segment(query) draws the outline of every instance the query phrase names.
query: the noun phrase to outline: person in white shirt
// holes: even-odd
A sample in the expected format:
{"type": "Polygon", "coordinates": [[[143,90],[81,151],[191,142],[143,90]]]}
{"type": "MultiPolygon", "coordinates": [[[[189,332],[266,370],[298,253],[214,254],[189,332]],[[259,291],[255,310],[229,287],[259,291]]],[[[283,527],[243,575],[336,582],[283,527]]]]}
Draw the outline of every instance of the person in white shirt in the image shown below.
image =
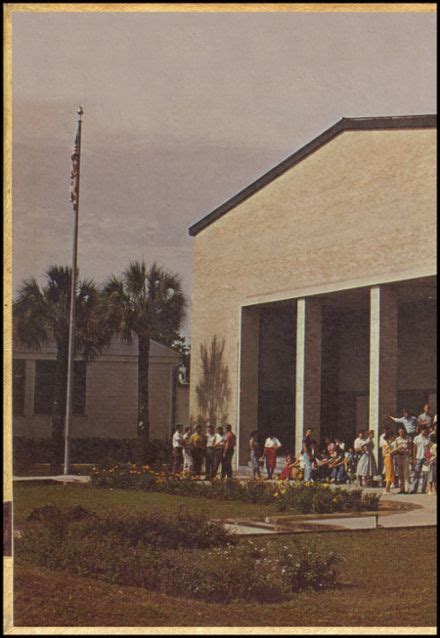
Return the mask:
{"type": "Polygon", "coordinates": [[[190,441],[192,433],[192,429],[191,426],[187,426],[183,435],[183,472],[186,474],[192,474],[193,470],[193,459],[190,446],[190,441]]]}
{"type": "Polygon", "coordinates": [[[398,435],[394,442],[396,451],[395,458],[397,462],[397,472],[399,484],[399,493],[406,493],[409,482],[409,462],[412,449],[412,442],[411,438],[407,433],[405,426],[401,425],[398,430],[398,435]]]}
{"type": "Polygon", "coordinates": [[[406,408],[403,408],[401,417],[394,417],[388,414],[388,418],[394,422],[405,427],[406,433],[413,439],[417,432],[417,418],[411,414],[410,410],[406,408]]]}
{"type": "Polygon", "coordinates": [[[418,416],[417,423],[420,431],[422,427],[429,428],[432,426],[433,421],[433,417],[430,411],[430,407],[428,403],[423,406],[423,412],[418,416]]]}
{"type": "Polygon", "coordinates": [[[416,436],[413,441],[413,452],[414,474],[413,483],[411,489],[411,493],[417,493],[418,489],[418,486],[421,474],[423,474],[422,481],[422,493],[426,493],[427,482],[428,476],[426,472],[421,472],[426,461],[426,452],[429,446],[430,441],[428,434],[427,429],[423,428],[418,436],[416,436]]]}
{"type": "Polygon", "coordinates": [[[267,479],[272,479],[273,473],[276,467],[277,450],[282,447],[281,443],[277,438],[270,434],[267,438],[264,445],[264,449],[263,456],[266,460],[267,479]]]}
{"type": "Polygon", "coordinates": [[[173,435],[172,439],[172,443],[173,451],[172,449],[173,463],[173,473],[179,473],[182,471],[183,461],[183,449],[184,445],[183,432],[183,425],[177,423],[176,430],[173,435]]]}
{"type": "Polygon", "coordinates": [[[206,480],[210,480],[212,478],[212,474],[214,466],[215,458],[215,447],[217,440],[217,436],[215,432],[214,426],[208,424],[207,428],[206,437],[205,475],[206,480]]]}
{"type": "Polygon", "coordinates": [[[216,430],[214,442],[214,450],[213,457],[214,457],[212,469],[211,478],[214,479],[217,475],[221,463],[223,468],[223,457],[225,445],[225,439],[224,430],[222,426],[217,426],[216,430]]]}

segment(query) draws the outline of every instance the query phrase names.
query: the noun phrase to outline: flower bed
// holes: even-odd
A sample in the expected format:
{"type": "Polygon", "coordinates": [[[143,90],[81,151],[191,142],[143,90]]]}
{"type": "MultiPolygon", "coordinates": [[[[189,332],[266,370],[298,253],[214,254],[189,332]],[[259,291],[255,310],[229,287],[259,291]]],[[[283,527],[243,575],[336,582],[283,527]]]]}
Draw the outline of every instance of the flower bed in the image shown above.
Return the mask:
{"type": "Polygon", "coordinates": [[[261,480],[237,481],[223,481],[216,479],[211,482],[197,481],[192,478],[161,471],[157,471],[145,466],[139,469],[134,465],[116,465],[105,470],[94,466],[91,475],[92,486],[99,487],[140,490],[154,492],[162,492],[176,495],[267,504],[274,503],[279,511],[295,511],[301,513],[323,513],[361,511],[374,511],[378,510],[379,496],[374,494],[364,494],[361,489],[347,491],[340,488],[331,488],[330,485],[287,481],[274,484],[261,480]]]}
{"type": "Polygon", "coordinates": [[[170,595],[204,600],[215,603],[226,603],[234,601],[253,602],[277,602],[289,599],[294,593],[307,589],[321,590],[335,587],[337,583],[336,564],[340,559],[332,552],[322,555],[312,547],[301,550],[293,539],[286,539],[282,548],[268,541],[237,541],[219,525],[210,522],[203,515],[193,516],[183,511],[174,517],[164,517],[158,514],[117,516],[109,515],[104,518],[82,512],[80,517],[52,508],[30,518],[15,546],[15,555],[18,562],[28,562],[54,570],[64,570],[77,575],[100,579],[122,585],[139,587],[170,595]]]}

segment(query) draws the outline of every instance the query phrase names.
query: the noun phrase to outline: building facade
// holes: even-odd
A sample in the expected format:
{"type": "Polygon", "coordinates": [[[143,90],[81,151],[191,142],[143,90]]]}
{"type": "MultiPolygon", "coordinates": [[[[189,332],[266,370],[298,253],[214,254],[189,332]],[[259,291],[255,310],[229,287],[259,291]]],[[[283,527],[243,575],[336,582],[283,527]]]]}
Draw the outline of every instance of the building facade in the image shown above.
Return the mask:
{"type": "Polygon", "coordinates": [[[189,229],[194,239],[192,346],[190,414],[193,419],[202,414],[206,369],[197,353],[216,344],[223,348],[220,366],[228,383],[220,390],[218,420],[228,420],[237,431],[239,444],[237,463],[248,463],[248,436],[252,430],[277,433],[285,448],[298,453],[305,428],[313,427],[317,438],[326,434],[341,435],[350,444],[358,428],[374,428],[377,451],[380,425],[405,406],[419,412],[427,400],[436,412],[436,116],[423,115],[351,119],[346,117],[189,229]]]}
{"type": "MultiPolygon", "coordinates": [[[[134,439],[137,435],[137,372],[138,366],[137,343],[127,344],[116,338],[93,363],[87,363],[78,356],[75,361],[72,427],[71,431],[73,439],[86,437],[134,439]]],[[[39,351],[31,350],[14,337],[13,344],[13,435],[18,437],[43,438],[51,436],[51,421],[53,382],[55,368],[56,350],[54,345],[48,344],[39,351]]],[[[179,380],[180,355],[173,350],[152,340],[150,346],[149,388],[151,439],[169,439],[176,423],[188,421],[188,406],[189,392],[188,385],[179,380]]]]}

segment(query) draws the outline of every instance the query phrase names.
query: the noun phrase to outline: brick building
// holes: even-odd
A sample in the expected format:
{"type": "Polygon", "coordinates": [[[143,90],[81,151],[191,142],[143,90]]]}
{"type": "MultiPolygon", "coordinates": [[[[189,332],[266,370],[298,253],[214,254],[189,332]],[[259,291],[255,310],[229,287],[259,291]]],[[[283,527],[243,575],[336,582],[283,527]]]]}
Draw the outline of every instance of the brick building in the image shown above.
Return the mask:
{"type": "Polygon", "coordinates": [[[358,427],[374,428],[378,448],[379,429],[388,413],[395,414],[405,406],[419,413],[425,400],[436,408],[436,115],[343,119],[190,228],[194,241],[191,390],[190,414],[194,418],[203,413],[204,369],[198,356],[201,346],[223,345],[222,364],[226,379],[218,401],[217,418],[231,422],[238,435],[240,465],[248,461],[248,433],[257,428],[262,434],[272,428],[287,449],[298,451],[306,427],[313,427],[317,436],[332,433],[351,443],[358,427]]]}
{"type": "MultiPolygon", "coordinates": [[[[136,438],[137,410],[137,344],[134,339],[131,345],[115,339],[93,363],[87,363],[80,357],[76,357],[73,404],[72,438],[90,437],[124,439],[136,438]]],[[[51,418],[53,383],[55,368],[56,350],[54,345],[48,344],[38,352],[25,347],[16,336],[13,340],[13,435],[20,437],[42,438],[51,436],[51,418]]],[[[150,392],[150,435],[152,439],[169,439],[176,422],[188,423],[188,386],[179,382],[178,370],[180,357],[177,352],[152,340],[150,346],[149,388],[150,392]]]]}

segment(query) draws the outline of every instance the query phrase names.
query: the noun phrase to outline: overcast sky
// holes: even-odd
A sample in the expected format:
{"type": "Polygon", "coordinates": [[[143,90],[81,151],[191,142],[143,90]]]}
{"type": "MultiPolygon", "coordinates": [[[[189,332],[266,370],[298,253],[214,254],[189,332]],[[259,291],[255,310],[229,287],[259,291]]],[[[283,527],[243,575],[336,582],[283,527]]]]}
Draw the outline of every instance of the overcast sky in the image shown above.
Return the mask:
{"type": "MultiPolygon", "coordinates": [[[[344,116],[360,116],[436,113],[435,56],[435,14],[295,13],[239,14],[63,13],[13,13],[13,283],[15,291],[24,277],[41,276],[50,264],[71,264],[73,215],[69,199],[70,154],[76,128],[76,105],[84,107],[79,245],[80,275],[92,277],[99,283],[112,273],[119,274],[132,259],[158,260],[162,265],[181,274],[186,292],[191,293],[192,240],[188,234],[188,227],[344,116]]],[[[190,334],[190,314],[184,333],[190,334]]]]}

